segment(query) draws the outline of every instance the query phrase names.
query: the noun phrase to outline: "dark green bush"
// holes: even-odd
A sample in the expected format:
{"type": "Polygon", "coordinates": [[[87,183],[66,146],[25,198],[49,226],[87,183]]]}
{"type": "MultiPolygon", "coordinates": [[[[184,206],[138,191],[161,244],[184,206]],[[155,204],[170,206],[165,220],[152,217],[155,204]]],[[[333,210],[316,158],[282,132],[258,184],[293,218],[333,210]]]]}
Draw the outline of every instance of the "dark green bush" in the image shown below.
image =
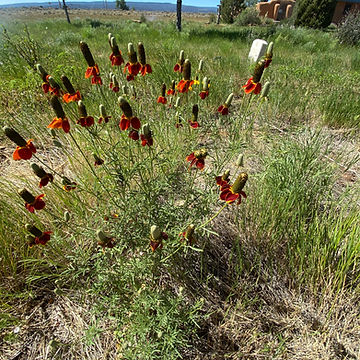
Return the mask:
{"type": "Polygon", "coordinates": [[[360,44],[360,12],[351,12],[338,27],[337,36],[338,39],[341,44],[356,45],[360,44]]]}
{"type": "Polygon", "coordinates": [[[235,19],[238,15],[244,8],[244,0],[221,0],[221,18],[223,22],[228,23],[233,23],[235,19]]]}
{"type": "Polygon", "coordinates": [[[321,29],[328,27],[331,23],[335,8],[336,4],[336,0],[300,0],[297,6],[296,13],[295,26],[300,26],[321,29]]]}
{"type": "Polygon", "coordinates": [[[255,7],[249,7],[240,13],[236,19],[236,25],[242,26],[253,25],[259,25],[261,24],[261,20],[258,15],[258,12],[255,7]]]}

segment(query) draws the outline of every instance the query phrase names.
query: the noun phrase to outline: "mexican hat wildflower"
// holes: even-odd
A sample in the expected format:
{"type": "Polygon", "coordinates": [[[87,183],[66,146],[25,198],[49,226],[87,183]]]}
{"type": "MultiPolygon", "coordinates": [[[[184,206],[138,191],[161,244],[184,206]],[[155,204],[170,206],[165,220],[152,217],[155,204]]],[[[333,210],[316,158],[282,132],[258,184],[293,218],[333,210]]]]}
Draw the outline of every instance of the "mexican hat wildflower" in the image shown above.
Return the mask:
{"type": "Polygon", "coordinates": [[[66,134],[70,131],[70,124],[63,110],[62,106],[60,102],[56,96],[53,96],[50,101],[52,107],[54,111],[56,116],[52,121],[47,127],[53,129],[63,129],[66,134]]]}
{"type": "Polygon", "coordinates": [[[178,61],[175,65],[173,69],[175,73],[176,72],[182,73],[183,69],[183,67],[185,60],[184,54],[184,50],[181,50],[180,53],[178,61]]]}
{"type": "Polygon", "coordinates": [[[67,76],[63,75],[61,76],[61,80],[67,92],[63,96],[63,100],[65,103],[76,102],[80,100],[81,100],[81,96],[80,92],[75,90],[72,84],[68,78],[67,76]]]}
{"type": "Polygon", "coordinates": [[[139,73],[142,67],[142,65],[138,62],[137,58],[137,54],[134,49],[134,47],[132,43],[128,43],[128,56],[129,60],[126,64],[124,68],[124,73],[128,72],[127,78],[127,82],[128,81],[134,80],[135,76],[139,73]]]}
{"type": "Polygon", "coordinates": [[[181,241],[187,241],[191,246],[195,241],[196,239],[194,235],[195,230],[195,226],[194,224],[190,224],[186,229],[185,231],[179,234],[181,239],[181,241]]]}
{"type": "Polygon", "coordinates": [[[110,32],[109,34],[109,42],[112,52],[109,57],[112,66],[122,66],[120,65],[124,63],[124,60],[115,39],[115,36],[114,38],[110,32]]]}
{"type": "Polygon", "coordinates": [[[46,194],[41,194],[35,197],[26,189],[19,190],[19,194],[25,202],[25,206],[28,211],[32,213],[36,210],[40,210],[44,208],[45,207],[45,203],[42,199],[45,195],[46,194]]]}
{"type": "Polygon", "coordinates": [[[43,168],[39,166],[35,163],[33,163],[32,162],[31,167],[36,176],[40,178],[39,187],[40,188],[44,187],[45,186],[50,182],[53,182],[54,177],[53,176],[51,173],[47,173],[43,168]]]}
{"type": "Polygon", "coordinates": [[[167,100],[165,96],[166,90],[166,85],[164,82],[162,85],[161,92],[161,96],[158,97],[157,102],[157,103],[166,104],[167,102],[167,100]]]}
{"type": "Polygon", "coordinates": [[[154,252],[155,252],[157,248],[161,249],[163,246],[163,240],[167,240],[168,239],[168,235],[164,232],[162,232],[158,226],[154,225],[152,225],[150,231],[150,247],[153,253],[154,252]]]}
{"type": "Polygon", "coordinates": [[[99,237],[98,246],[99,244],[102,248],[104,252],[105,250],[105,248],[112,248],[116,245],[115,240],[115,239],[107,234],[101,230],[98,230],[97,233],[98,239],[99,237]]]}
{"type": "Polygon", "coordinates": [[[87,44],[86,43],[81,41],[80,44],[80,48],[86,61],[88,65],[88,67],[85,73],[85,78],[87,79],[91,77],[91,83],[94,85],[99,84],[97,85],[102,85],[102,81],[100,75],[99,67],[98,66],[95,62],[92,54],[87,44]]]}
{"type": "Polygon", "coordinates": [[[230,204],[237,200],[239,205],[241,202],[241,197],[247,198],[245,197],[247,197],[244,191],[242,191],[246,183],[248,178],[248,174],[244,172],[241,172],[232,186],[228,183],[225,183],[221,185],[220,191],[221,191],[220,195],[220,199],[230,204]]]}
{"type": "Polygon", "coordinates": [[[100,104],[99,107],[100,116],[98,122],[100,125],[102,122],[107,123],[108,123],[108,122],[111,117],[112,116],[107,115],[107,113],[103,104],[100,104]]]}
{"type": "Polygon", "coordinates": [[[172,82],[171,88],[167,90],[167,94],[168,96],[171,95],[173,95],[171,96],[175,95],[175,89],[176,83],[174,79],[172,82]]]}
{"type": "Polygon", "coordinates": [[[223,115],[228,115],[229,113],[229,107],[231,104],[233,97],[233,93],[231,93],[228,97],[224,104],[218,107],[217,111],[223,115]]]}
{"type": "Polygon", "coordinates": [[[94,125],[94,119],[92,116],[88,116],[86,108],[82,101],[80,101],[82,100],[78,101],[78,109],[80,117],[79,118],[77,121],[77,124],[79,124],[83,127],[89,127],[93,125],[94,125]]]}
{"type": "Polygon", "coordinates": [[[145,124],[142,128],[142,133],[140,136],[141,141],[141,145],[144,146],[148,145],[149,147],[153,145],[152,131],[151,130],[149,124],[145,124]]]}
{"type": "Polygon", "coordinates": [[[183,78],[177,85],[177,91],[181,93],[185,93],[189,91],[189,88],[193,85],[194,81],[192,80],[191,79],[191,64],[189,60],[190,59],[186,59],[184,63],[183,70],[183,78]]]}
{"type": "Polygon", "coordinates": [[[205,165],[205,158],[207,157],[208,153],[206,149],[204,148],[195,151],[186,157],[186,161],[190,162],[189,171],[194,164],[198,169],[203,170],[205,165]]]}
{"type": "Polygon", "coordinates": [[[28,238],[28,243],[29,247],[40,244],[42,245],[46,245],[46,243],[50,240],[50,236],[53,232],[49,231],[44,232],[39,229],[35,226],[34,225],[26,224],[25,227],[27,231],[31,234],[28,238]]]}
{"type": "Polygon", "coordinates": [[[5,126],[3,129],[6,136],[16,144],[17,146],[14,152],[13,153],[13,160],[29,160],[32,156],[33,153],[36,153],[36,149],[32,142],[32,139],[26,141],[18,132],[13,129],[9,127],[5,126]]]}
{"type": "Polygon", "coordinates": [[[199,127],[198,118],[199,109],[197,104],[194,104],[192,108],[192,118],[188,121],[190,126],[193,128],[197,128],[199,127]]]}
{"type": "Polygon", "coordinates": [[[273,47],[274,43],[272,42],[270,42],[267,48],[265,56],[265,63],[264,68],[267,68],[270,64],[272,62],[273,52],[273,47]]]}
{"type": "Polygon", "coordinates": [[[203,100],[207,97],[209,96],[209,85],[210,87],[209,81],[207,77],[204,77],[202,83],[202,89],[200,93],[199,94],[200,98],[203,100]]]}
{"type": "Polygon", "coordinates": [[[123,97],[119,97],[118,101],[121,109],[122,109],[123,113],[119,125],[120,129],[124,131],[130,129],[129,138],[130,136],[133,140],[137,140],[139,139],[138,130],[139,130],[141,126],[140,121],[137,117],[133,116],[133,114],[132,109],[130,105],[123,97]]]}
{"type": "Polygon", "coordinates": [[[77,185],[77,183],[64,176],[62,179],[63,189],[67,192],[69,192],[76,189],[77,185]]]}
{"type": "Polygon", "coordinates": [[[141,67],[140,72],[142,76],[146,76],[144,75],[148,74],[152,73],[152,69],[150,65],[148,63],[147,65],[145,51],[143,44],[140,41],[138,44],[138,48],[139,62],[141,65],[141,67]]]}
{"type": "Polygon", "coordinates": [[[252,93],[257,94],[259,94],[261,90],[261,85],[260,81],[265,67],[265,60],[260,60],[256,65],[254,69],[253,75],[252,77],[248,79],[247,83],[243,86],[244,89],[246,94],[252,93]]]}
{"type": "Polygon", "coordinates": [[[227,169],[224,173],[225,174],[216,177],[216,184],[221,187],[229,183],[230,179],[230,170],[227,169]]]}

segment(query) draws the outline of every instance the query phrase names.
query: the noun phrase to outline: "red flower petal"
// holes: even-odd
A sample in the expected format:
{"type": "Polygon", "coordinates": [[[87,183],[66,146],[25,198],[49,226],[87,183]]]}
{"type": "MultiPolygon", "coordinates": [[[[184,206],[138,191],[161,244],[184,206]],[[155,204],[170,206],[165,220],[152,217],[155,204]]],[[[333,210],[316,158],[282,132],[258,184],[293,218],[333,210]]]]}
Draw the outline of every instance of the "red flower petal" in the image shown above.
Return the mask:
{"type": "Polygon", "coordinates": [[[137,117],[133,117],[130,119],[131,125],[132,128],[137,130],[140,129],[141,123],[140,125],[140,121],[137,117]]]}
{"type": "Polygon", "coordinates": [[[129,132],[129,136],[132,140],[136,141],[139,140],[139,136],[138,131],[134,130],[132,130],[129,132]]]}
{"type": "Polygon", "coordinates": [[[122,115],[119,125],[120,129],[123,130],[123,131],[128,129],[130,125],[130,120],[126,117],[124,116],[126,115],[122,115]]]}
{"type": "Polygon", "coordinates": [[[201,170],[203,170],[204,166],[205,166],[205,162],[204,159],[200,159],[196,161],[196,167],[201,170]]]}
{"type": "Polygon", "coordinates": [[[195,159],[196,159],[194,155],[194,153],[192,153],[186,157],[186,161],[188,161],[189,162],[194,160],[195,159]]]}
{"type": "MultiPolygon", "coordinates": [[[[16,152],[17,150],[17,153],[20,159],[27,160],[28,160],[32,157],[32,153],[34,153],[27,147],[19,147],[14,151],[16,152]]],[[[14,155],[13,153],[13,157],[14,159],[14,155]]]]}

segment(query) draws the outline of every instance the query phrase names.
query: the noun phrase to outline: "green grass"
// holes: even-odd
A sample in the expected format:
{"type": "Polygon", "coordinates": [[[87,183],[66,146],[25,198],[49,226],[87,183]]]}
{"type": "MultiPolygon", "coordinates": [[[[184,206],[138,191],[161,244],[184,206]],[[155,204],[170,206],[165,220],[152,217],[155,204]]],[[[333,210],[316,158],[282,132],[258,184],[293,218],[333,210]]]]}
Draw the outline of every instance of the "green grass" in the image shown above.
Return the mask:
{"type": "MultiPolygon", "coordinates": [[[[102,341],[116,347],[116,354],[127,359],[174,359],[217,354],[239,357],[242,344],[218,345],[210,327],[222,326],[213,309],[230,307],[243,294],[247,294],[266,275],[280,278],[295,292],[306,293],[318,299],[326,292],[334,296],[342,290],[353,296],[359,289],[359,251],[358,184],[342,184],[343,171],[358,161],[345,148],[353,139],[341,138],[342,147],[335,146],[332,128],[351,128],[356,134],[359,129],[356,87],[352,85],[359,77],[357,50],[339,46],[331,34],[307,30],[270,27],[246,28],[186,25],[183,33],[175,33],[173,24],[158,22],[146,23],[76,20],[71,26],[61,21],[41,21],[28,23],[28,36],[16,35],[15,24],[9,24],[8,34],[21,53],[28,45],[33,52],[22,59],[17,50],[2,38],[6,46],[0,56],[2,73],[0,114],[1,124],[13,127],[26,139],[33,139],[38,151],[30,161],[12,162],[13,144],[1,134],[8,159],[3,163],[0,236],[1,307],[5,313],[0,322],[8,346],[17,340],[10,336],[12,327],[20,321],[19,307],[46,289],[57,302],[74,297],[74,311],[91,303],[91,311],[82,317],[93,316],[87,327],[79,329],[81,340],[66,339],[66,345],[59,350],[63,358],[76,358],[77,350],[84,354],[102,341]],[[117,101],[118,95],[108,89],[109,71],[113,71],[122,85],[128,85],[121,71],[111,69],[108,58],[110,51],[106,36],[110,32],[114,34],[125,58],[128,42],[143,42],[154,73],[133,82],[136,100],[129,89],[128,100],[142,124],[149,123],[154,137],[154,147],[142,147],[117,127],[122,113],[117,101]],[[112,117],[109,123],[82,129],[77,123],[77,104],[62,105],[72,124],[69,135],[60,130],[51,133],[47,127],[54,116],[48,96],[42,93],[40,76],[30,67],[37,59],[59,83],[61,74],[66,74],[81,92],[88,114],[98,118],[101,103],[112,117]],[[181,106],[168,108],[156,103],[162,83],[180,79],[172,70],[182,48],[191,62],[194,77],[200,60],[204,58],[204,69],[200,76],[209,76],[211,83],[209,99],[200,100],[197,88],[181,98],[181,106]],[[252,73],[247,54],[252,39],[262,37],[275,42],[273,62],[264,74],[264,81],[272,82],[268,100],[245,96],[241,87],[252,73]],[[245,190],[248,197],[242,205],[229,204],[212,223],[206,223],[224,205],[214,180],[229,167],[232,183],[241,170],[250,173],[245,190]],[[87,66],[77,45],[81,40],[87,42],[100,68],[104,84],[101,90],[83,78],[87,66]],[[25,187],[34,194],[45,193],[46,208],[33,214],[28,213],[16,191],[25,187]],[[41,230],[53,232],[48,245],[29,248],[26,241],[25,223],[35,223],[41,230]],[[54,183],[40,190],[29,165],[33,161],[56,174],[54,183]],[[209,150],[204,171],[188,170],[187,155],[203,146],[209,150]],[[155,224],[169,235],[162,249],[150,252],[149,228],[155,224]],[[116,242],[116,247],[103,251],[97,244],[97,230],[106,231],[116,242]],[[235,95],[229,116],[223,118],[216,110],[232,91],[235,95]],[[179,234],[190,224],[196,225],[195,243],[180,242],[179,234]],[[194,102],[200,104],[199,129],[192,129],[187,125],[194,102]],[[77,189],[68,193],[62,189],[62,175],[76,182],[77,189]],[[105,161],[103,166],[93,167],[93,152],[105,161]],[[240,153],[245,153],[245,166],[241,168],[235,164],[240,153]],[[180,117],[184,126],[178,129],[174,126],[180,117]]],[[[286,356],[286,341],[281,334],[275,334],[277,348],[274,357],[286,356]]],[[[263,349],[272,354],[274,347],[270,340],[263,349]]],[[[252,306],[250,295],[245,309],[252,306]]]]}

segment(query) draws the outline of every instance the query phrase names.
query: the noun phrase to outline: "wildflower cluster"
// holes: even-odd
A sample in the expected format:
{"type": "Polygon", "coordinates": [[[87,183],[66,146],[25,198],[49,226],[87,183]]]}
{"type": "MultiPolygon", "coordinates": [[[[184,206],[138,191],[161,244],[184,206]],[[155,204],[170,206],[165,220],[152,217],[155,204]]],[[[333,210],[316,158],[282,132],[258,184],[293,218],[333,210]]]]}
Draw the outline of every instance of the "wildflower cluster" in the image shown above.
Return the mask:
{"type": "MultiPolygon", "coordinates": [[[[105,76],[104,80],[109,86],[104,87],[108,93],[104,95],[103,84],[99,68],[86,42],[80,42],[80,48],[87,65],[84,77],[90,79],[104,104],[109,104],[108,97],[120,92],[121,96],[116,95],[118,107],[110,110],[114,113],[110,116],[102,103],[96,105],[99,109],[99,116],[92,114],[92,107],[74,86],[68,76],[61,75],[61,85],[38,64],[37,69],[42,81],[41,87],[55,114],[47,127],[51,130],[55,145],[61,147],[61,143],[56,138],[56,130],[63,130],[62,136],[67,137],[70,143],[74,145],[89,167],[97,182],[109,196],[110,201],[116,197],[112,189],[108,189],[96,172],[101,167],[106,172],[111,161],[102,147],[95,147],[90,161],[86,151],[78,142],[72,132],[86,134],[85,139],[95,144],[100,141],[113,146],[115,137],[110,133],[112,120],[119,131],[120,142],[127,138],[132,139],[123,144],[131,159],[142,153],[149,154],[142,161],[149,161],[153,165],[157,150],[156,137],[151,128],[151,117],[143,126],[139,118],[144,119],[144,111],[137,101],[137,90],[145,91],[136,87],[140,79],[151,77],[153,70],[146,58],[144,45],[139,41],[136,53],[133,43],[129,43],[127,47],[128,60],[126,64],[113,34],[108,34],[108,40],[111,51],[109,58],[111,70],[109,77],[105,76]],[[109,137],[104,141],[103,133],[109,137]],[[130,81],[133,85],[127,85],[130,81]]],[[[204,60],[200,61],[196,76],[192,76],[192,66],[182,50],[173,71],[178,79],[172,80],[170,84],[162,82],[157,98],[152,99],[158,110],[164,113],[166,118],[175,119],[175,132],[192,152],[183,155],[182,160],[184,164],[188,163],[189,177],[193,174],[206,174],[206,160],[209,155],[208,150],[200,145],[198,133],[202,131],[203,123],[200,116],[203,106],[211,96],[209,77],[203,76],[204,60]],[[183,125],[180,110],[182,104],[186,105],[186,118],[183,125]],[[184,124],[190,133],[195,136],[189,137],[184,134],[184,124]],[[199,103],[195,100],[200,98],[199,103]]],[[[246,195],[243,189],[249,176],[243,170],[232,184],[230,180],[230,170],[215,178],[214,187],[219,186],[219,200],[226,204],[214,216],[201,225],[190,224],[180,234],[181,240],[191,245],[196,241],[195,232],[197,227],[202,227],[212,220],[228,205],[234,203],[240,204],[246,195]]],[[[38,181],[38,187],[42,189],[49,185],[57,186],[54,175],[61,177],[61,187],[67,194],[78,188],[77,182],[59,173],[47,166],[46,170],[34,161],[30,166],[38,181]]],[[[264,57],[255,66],[253,75],[243,87],[246,94],[260,94],[266,98],[269,91],[269,82],[265,85],[262,92],[261,80],[265,69],[271,64],[273,47],[271,43],[264,57]]],[[[32,139],[26,140],[12,127],[4,127],[5,135],[17,145],[12,155],[15,161],[26,160],[36,157],[37,151],[32,139]]],[[[34,214],[45,208],[45,193],[34,194],[25,188],[18,191],[27,211],[34,214]]],[[[50,239],[51,231],[43,231],[33,225],[26,225],[29,246],[40,244],[45,245],[50,239]]],[[[150,228],[150,247],[152,252],[162,248],[170,236],[155,225],[150,228]]],[[[97,230],[98,244],[102,249],[113,248],[116,244],[115,238],[101,230],[97,230]]],[[[221,105],[213,110],[214,114],[228,115],[234,96],[232,92],[221,105]]],[[[131,177],[137,182],[136,172],[141,170],[133,169],[131,177]]],[[[143,174],[139,174],[142,181],[143,174]]],[[[66,218],[70,216],[68,212],[66,218]]]]}

